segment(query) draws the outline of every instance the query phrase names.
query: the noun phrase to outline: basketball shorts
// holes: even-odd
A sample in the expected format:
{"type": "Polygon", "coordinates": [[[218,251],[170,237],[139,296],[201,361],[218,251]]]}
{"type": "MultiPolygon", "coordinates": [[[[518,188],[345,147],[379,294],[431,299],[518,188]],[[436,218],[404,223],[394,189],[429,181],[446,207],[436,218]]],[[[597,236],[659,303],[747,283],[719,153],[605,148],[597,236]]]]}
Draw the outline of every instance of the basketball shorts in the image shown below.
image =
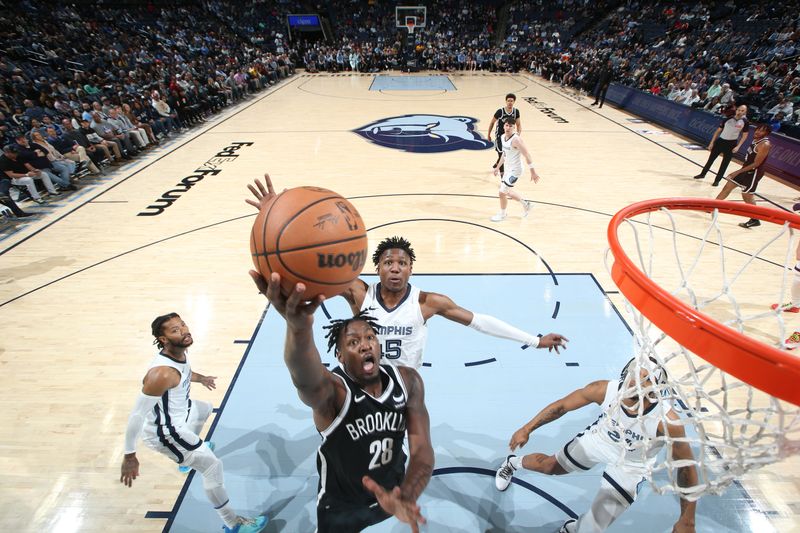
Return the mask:
{"type": "Polygon", "coordinates": [[[758,173],[755,171],[740,174],[733,178],[733,181],[740,186],[742,193],[752,193],[756,192],[757,187],[763,175],[758,173]]]}
{"type": "Polygon", "coordinates": [[[191,409],[187,421],[180,424],[146,425],[143,435],[143,442],[150,448],[168,457],[179,464],[187,462],[192,453],[203,444],[203,440],[190,429],[196,422],[201,409],[191,409]]]}
{"type": "Polygon", "coordinates": [[[518,181],[520,172],[509,172],[507,171],[501,179],[499,190],[502,194],[510,191],[510,189],[514,187],[515,183],[518,181]]]}
{"type": "Polygon", "coordinates": [[[632,504],[636,497],[640,485],[644,479],[644,473],[642,467],[616,465],[614,461],[613,453],[606,449],[606,443],[602,442],[593,432],[583,432],[570,441],[556,453],[556,459],[562,468],[570,473],[574,472],[587,471],[598,464],[607,465],[603,474],[603,484],[610,495],[625,506],[632,504]]]}
{"type": "Polygon", "coordinates": [[[383,521],[391,516],[383,510],[376,501],[369,506],[355,505],[323,498],[318,505],[317,512],[317,533],[357,533],[368,527],[383,521]]]}
{"type": "Polygon", "coordinates": [[[497,151],[500,155],[503,151],[502,146],[502,139],[503,131],[502,129],[498,131],[497,131],[495,135],[495,139],[494,141],[496,153],[497,151]]]}

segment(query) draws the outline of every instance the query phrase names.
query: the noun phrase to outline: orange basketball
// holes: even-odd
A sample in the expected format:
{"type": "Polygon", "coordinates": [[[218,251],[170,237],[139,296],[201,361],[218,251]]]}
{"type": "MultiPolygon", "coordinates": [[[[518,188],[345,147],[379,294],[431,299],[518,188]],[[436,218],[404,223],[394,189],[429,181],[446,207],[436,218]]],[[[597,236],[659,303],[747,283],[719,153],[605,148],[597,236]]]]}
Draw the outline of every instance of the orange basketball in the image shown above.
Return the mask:
{"type": "Polygon", "coordinates": [[[319,294],[331,297],[340,294],[360,275],[367,258],[368,246],[365,225],[359,213],[350,202],[333,191],[316,187],[305,186],[284,191],[261,209],[253,225],[250,242],[251,254],[256,268],[267,280],[272,272],[280,273],[282,293],[287,294],[298,281],[306,285],[304,296],[310,299],[319,294]]]}

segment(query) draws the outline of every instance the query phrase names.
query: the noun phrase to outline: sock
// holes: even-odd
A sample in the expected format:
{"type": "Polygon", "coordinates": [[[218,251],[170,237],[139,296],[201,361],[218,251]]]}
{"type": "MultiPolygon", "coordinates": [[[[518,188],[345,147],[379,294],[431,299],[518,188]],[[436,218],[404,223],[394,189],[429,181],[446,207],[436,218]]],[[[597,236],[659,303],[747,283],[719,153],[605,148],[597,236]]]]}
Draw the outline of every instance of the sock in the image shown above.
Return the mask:
{"type": "Polygon", "coordinates": [[[519,470],[523,469],[522,460],[523,462],[523,457],[519,456],[513,458],[509,461],[512,466],[517,470],[519,470]]]}
{"type": "Polygon", "coordinates": [[[215,509],[227,527],[233,529],[238,523],[238,516],[231,506],[229,502],[226,502],[221,508],[215,509]]]}
{"type": "Polygon", "coordinates": [[[800,305],[800,261],[795,265],[794,270],[793,279],[791,289],[792,305],[800,305]]]}

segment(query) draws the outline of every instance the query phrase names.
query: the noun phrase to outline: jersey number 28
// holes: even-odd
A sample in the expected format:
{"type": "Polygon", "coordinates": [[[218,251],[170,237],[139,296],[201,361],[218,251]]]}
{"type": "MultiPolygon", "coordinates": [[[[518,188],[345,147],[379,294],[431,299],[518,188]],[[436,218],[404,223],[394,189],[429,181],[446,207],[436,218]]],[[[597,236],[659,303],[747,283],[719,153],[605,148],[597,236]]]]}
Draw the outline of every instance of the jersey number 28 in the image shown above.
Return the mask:
{"type": "Polygon", "coordinates": [[[374,470],[391,462],[393,455],[393,440],[389,438],[372,441],[369,448],[369,452],[372,454],[372,458],[369,464],[369,470],[374,470]]]}

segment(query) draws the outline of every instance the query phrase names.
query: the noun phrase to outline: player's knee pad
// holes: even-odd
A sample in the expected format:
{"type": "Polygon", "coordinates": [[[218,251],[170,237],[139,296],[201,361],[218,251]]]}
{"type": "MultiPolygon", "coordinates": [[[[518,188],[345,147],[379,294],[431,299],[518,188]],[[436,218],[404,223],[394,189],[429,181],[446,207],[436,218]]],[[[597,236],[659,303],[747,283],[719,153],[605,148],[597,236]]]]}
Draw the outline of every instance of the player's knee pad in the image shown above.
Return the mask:
{"type": "Polygon", "coordinates": [[[223,471],[222,462],[206,445],[201,445],[200,447],[192,451],[182,464],[190,467],[194,469],[202,475],[205,489],[223,485],[223,471]]]}

